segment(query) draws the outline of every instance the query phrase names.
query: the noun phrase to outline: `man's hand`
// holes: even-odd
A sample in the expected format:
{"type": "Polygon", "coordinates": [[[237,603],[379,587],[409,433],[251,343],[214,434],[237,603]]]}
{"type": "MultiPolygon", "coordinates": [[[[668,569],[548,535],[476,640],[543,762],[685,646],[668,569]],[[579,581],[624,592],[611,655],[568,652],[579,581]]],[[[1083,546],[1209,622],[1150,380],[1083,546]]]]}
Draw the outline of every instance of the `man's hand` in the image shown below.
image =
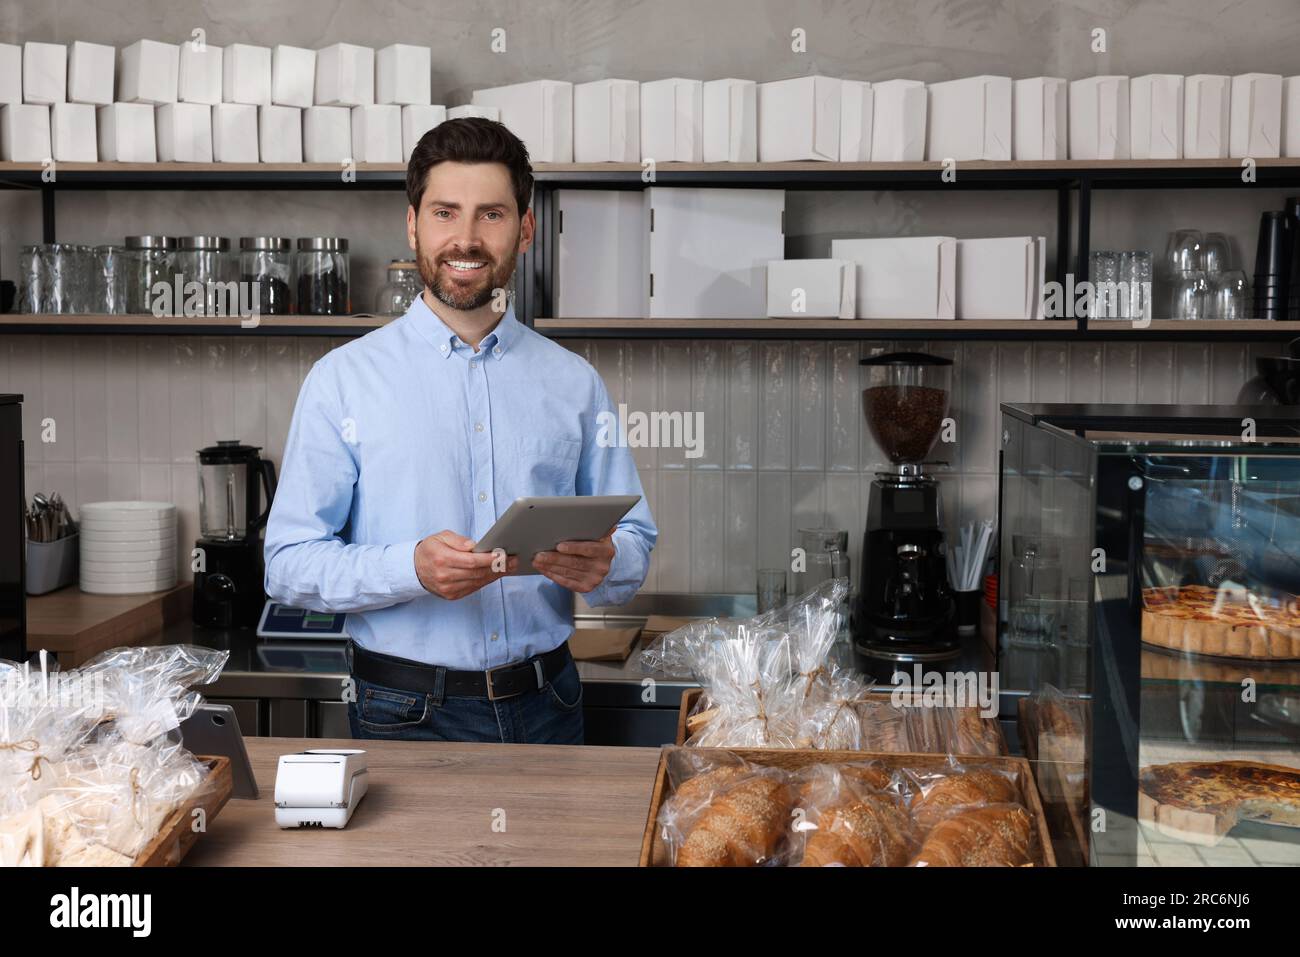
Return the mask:
{"type": "Polygon", "coordinates": [[[615,554],[611,532],[598,541],[570,541],[558,543],[556,550],[537,553],[533,558],[534,568],[550,580],[578,593],[588,593],[600,585],[609,573],[615,554]]]}
{"type": "Polygon", "coordinates": [[[454,600],[462,598],[517,569],[518,557],[508,557],[505,572],[494,572],[491,567],[495,557],[493,553],[472,553],[475,541],[445,529],[420,541],[415,552],[415,565],[418,578],[426,590],[445,599],[454,600]]]}

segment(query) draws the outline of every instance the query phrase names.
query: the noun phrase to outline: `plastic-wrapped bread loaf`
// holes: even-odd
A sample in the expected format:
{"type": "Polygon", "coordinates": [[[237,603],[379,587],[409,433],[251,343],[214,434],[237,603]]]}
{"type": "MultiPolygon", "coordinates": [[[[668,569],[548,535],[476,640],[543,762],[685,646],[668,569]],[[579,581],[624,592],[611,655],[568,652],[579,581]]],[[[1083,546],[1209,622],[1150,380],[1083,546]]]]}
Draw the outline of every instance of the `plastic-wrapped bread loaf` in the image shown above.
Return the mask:
{"type": "Polygon", "coordinates": [[[800,867],[832,866],[904,866],[916,845],[913,827],[898,795],[885,790],[890,785],[890,774],[878,768],[851,766],[813,768],[815,781],[806,791],[809,797],[806,837],[800,867]]]}
{"type": "Polygon", "coordinates": [[[1020,804],[990,804],[981,807],[960,810],[938,822],[929,832],[912,866],[964,867],[981,866],[1020,866],[1033,863],[1034,831],[1032,816],[1020,804]]]}
{"type": "Polygon", "coordinates": [[[1005,775],[996,771],[980,768],[974,768],[959,773],[949,774],[923,786],[923,794],[913,802],[912,809],[913,818],[921,828],[930,828],[954,808],[963,806],[1018,802],[1018,793],[1015,783],[1005,775]]]}
{"type": "Polygon", "coordinates": [[[997,728],[995,719],[986,719],[979,708],[974,706],[948,708],[949,726],[949,740],[947,752],[951,754],[966,755],[997,756],[1005,753],[1004,742],[997,728]]]}
{"type": "Polygon", "coordinates": [[[684,841],[677,853],[676,867],[755,866],[771,860],[785,831],[791,806],[788,786],[776,776],[758,775],[736,783],[715,797],[686,833],[684,841]]]}
{"type": "Polygon", "coordinates": [[[857,707],[862,733],[862,750],[883,753],[902,753],[909,750],[905,710],[894,706],[886,696],[875,696],[858,703],[857,707]]]}

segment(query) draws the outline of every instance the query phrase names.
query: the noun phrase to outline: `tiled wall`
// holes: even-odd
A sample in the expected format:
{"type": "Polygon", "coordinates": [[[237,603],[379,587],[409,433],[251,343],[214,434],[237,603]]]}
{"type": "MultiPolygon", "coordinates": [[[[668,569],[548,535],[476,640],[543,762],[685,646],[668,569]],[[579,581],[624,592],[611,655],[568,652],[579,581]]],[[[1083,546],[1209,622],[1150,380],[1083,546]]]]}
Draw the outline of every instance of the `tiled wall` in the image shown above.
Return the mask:
{"type": "MultiPolygon", "coordinates": [[[[885,464],[861,417],[859,357],[892,348],[891,344],[849,341],[593,340],[566,343],[597,366],[615,403],[626,403],[630,411],[700,411],[704,454],[689,460],[682,449],[633,450],[661,535],[646,588],[653,592],[751,592],[756,568],[785,565],[799,527],[823,523],[850,530],[851,559],[857,560],[871,475],[885,464]]],[[[314,361],[341,341],[315,338],[0,336],[0,391],[23,393],[27,490],[59,491],[70,502],[141,498],[174,501],[180,507],[182,544],[197,536],[195,450],[220,438],[237,438],[263,447],[278,465],[299,386],[314,361]],[[56,442],[42,442],[42,419],[54,419],[56,442]]],[[[935,451],[949,462],[941,470],[948,523],[993,515],[997,483],[997,404],[1004,401],[1137,401],[1157,403],[1231,403],[1253,364],[1253,356],[1277,350],[1273,345],[1170,343],[894,343],[954,358],[953,414],[958,441],[935,451]]]]}

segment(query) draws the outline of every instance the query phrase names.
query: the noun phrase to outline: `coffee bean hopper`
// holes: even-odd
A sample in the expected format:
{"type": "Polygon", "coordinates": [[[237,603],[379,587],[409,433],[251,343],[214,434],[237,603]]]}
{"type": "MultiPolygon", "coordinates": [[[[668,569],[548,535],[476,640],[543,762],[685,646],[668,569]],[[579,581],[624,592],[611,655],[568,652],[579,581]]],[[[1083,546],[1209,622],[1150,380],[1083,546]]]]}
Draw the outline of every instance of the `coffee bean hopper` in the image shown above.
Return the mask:
{"type": "Polygon", "coordinates": [[[885,681],[896,669],[911,673],[916,663],[928,670],[931,664],[949,661],[961,652],[956,629],[955,601],[948,584],[939,482],[923,470],[948,415],[953,360],[921,353],[891,353],[859,360],[867,369],[867,387],[863,393],[863,409],[871,433],[893,467],[891,471],[877,473],[872,485],[863,547],[859,594],[851,616],[854,644],[863,670],[885,681]]]}

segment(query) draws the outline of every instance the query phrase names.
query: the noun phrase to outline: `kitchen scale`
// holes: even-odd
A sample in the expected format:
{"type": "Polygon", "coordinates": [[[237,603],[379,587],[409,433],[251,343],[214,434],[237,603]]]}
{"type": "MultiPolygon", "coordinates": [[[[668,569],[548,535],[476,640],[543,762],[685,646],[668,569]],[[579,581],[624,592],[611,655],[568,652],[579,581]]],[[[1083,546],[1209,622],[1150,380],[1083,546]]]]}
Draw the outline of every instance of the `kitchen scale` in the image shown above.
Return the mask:
{"type": "Polygon", "coordinates": [[[350,637],[346,629],[346,613],[323,613],[284,605],[274,601],[266,601],[256,628],[257,637],[272,639],[294,639],[324,641],[346,639],[350,637]]]}

